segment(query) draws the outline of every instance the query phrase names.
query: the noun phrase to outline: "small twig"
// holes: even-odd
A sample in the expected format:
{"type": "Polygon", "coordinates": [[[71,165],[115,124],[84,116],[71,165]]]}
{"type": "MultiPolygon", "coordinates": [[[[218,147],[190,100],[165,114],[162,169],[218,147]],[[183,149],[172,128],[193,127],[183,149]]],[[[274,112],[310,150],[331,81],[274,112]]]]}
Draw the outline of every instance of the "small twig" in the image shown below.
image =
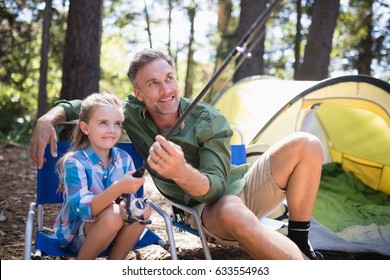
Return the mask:
{"type": "Polygon", "coordinates": [[[3,249],[4,247],[8,247],[23,246],[24,248],[24,243],[18,243],[14,244],[2,245],[3,249]]]}

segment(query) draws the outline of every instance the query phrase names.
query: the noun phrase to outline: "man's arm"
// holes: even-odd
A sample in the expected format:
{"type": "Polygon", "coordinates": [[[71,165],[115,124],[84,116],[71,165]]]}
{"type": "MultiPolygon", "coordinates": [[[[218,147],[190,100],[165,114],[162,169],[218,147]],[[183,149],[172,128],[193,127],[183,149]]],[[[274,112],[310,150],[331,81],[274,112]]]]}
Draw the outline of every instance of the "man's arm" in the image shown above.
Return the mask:
{"type": "Polygon", "coordinates": [[[198,170],[193,167],[188,163],[186,163],[180,167],[182,167],[180,171],[178,170],[172,178],[185,192],[192,196],[203,196],[209,192],[210,187],[210,183],[207,176],[203,174],[198,170]]]}
{"type": "Polygon", "coordinates": [[[32,160],[36,163],[38,168],[41,169],[43,165],[44,161],[44,151],[48,143],[50,145],[51,153],[53,157],[57,157],[57,139],[56,135],[55,126],[62,122],[66,121],[67,116],[65,111],[61,106],[56,106],[38,119],[30,140],[29,149],[30,156],[32,160]]]}
{"type": "Polygon", "coordinates": [[[148,160],[148,165],[161,175],[165,177],[173,180],[186,192],[192,196],[203,196],[210,190],[210,183],[207,177],[196,169],[186,162],[183,152],[179,146],[167,140],[162,135],[158,135],[155,142],[151,148],[148,160]]]}

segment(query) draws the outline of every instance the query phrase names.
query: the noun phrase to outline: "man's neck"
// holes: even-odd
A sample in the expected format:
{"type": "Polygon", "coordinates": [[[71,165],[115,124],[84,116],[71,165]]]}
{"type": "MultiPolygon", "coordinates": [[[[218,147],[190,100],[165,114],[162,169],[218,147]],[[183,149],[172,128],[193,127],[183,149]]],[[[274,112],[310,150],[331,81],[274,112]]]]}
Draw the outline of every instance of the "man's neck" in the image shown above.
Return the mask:
{"type": "Polygon", "coordinates": [[[159,131],[160,132],[161,132],[167,129],[171,128],[175,125],[179,118],[179,112],[178,110],[176,114],[162,115],[164,114],[152,115],[151,114],[152,119],[159,131]]]}

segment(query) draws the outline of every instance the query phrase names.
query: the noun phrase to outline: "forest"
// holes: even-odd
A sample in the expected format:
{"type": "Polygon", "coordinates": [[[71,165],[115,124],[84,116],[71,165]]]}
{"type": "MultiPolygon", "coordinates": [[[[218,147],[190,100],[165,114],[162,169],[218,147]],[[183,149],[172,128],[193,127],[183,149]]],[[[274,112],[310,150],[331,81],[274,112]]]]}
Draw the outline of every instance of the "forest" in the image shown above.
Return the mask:
{"type": "MultiPolygon", "coordinates": [[[[35,199],[37,170],[28,155],[28,143],[37,118],[45,113],[60,99],[81,99],[93,92],[114,92],[123,99],[133,91],[127,72],[131,59],[137,51],[146,48],[155,48],[167,53],[174,59],[181,95],[195,99],[234,52],[234,55],[204,96],[203,101],[210,102],[221,92],[240,80],[253,76],[273,77],[285,80],[318,81],[339,76],[360,74],[378,78],[388,83],[390,79],[390,3],[386,0],[208,0],[51,0],[0,0],[0,177],[4,183],[0,189],[0,260],[17,260],[23,257],[25,225],[29,203],[35,199]],[[253,28],[253,24],[271,8],[273,8],[259,28],[253,28]],[[242,48],[239,44],[247,34],[251,40],[242,48]]],[[[197,239],[186,236],[177,241],[180,259],[204,259],[197,239]]],[[[210,248],[215,259],[249,259],[249,255],[240,248],[228,249],[215,245],[210,248]]],[[[140,251],[132,252],[127,259],[171,259],[164,249],[147,248],[140,251]]],[[[155,189],[146,187],[146,195],[156,202],[164,206],[164,199],[155,189]]],[[[330,259],[360,259],[358,255],[347,254],[326,256],[330,259]]],[[[166,233],[162,223],[153,221],[152,229],[159,234],[166,233]]],[[[49,210],[49,214],[54,215],[59,209],[49,210]]]]}
{"type": "MultiPolygon", "coordinates": [[[[168,53],[175,59],[178,78],[183,96],[192,97],[197,95],[262,12],[270,5],[271,1],[231,0],[149,0],[139,1],[105,0],[92,1],[84,0],[47,0],[43,1],[27,0],[0,0],[0,138],[2,142],[11,142],[26,145],[36,118],[44,113],[59,99],[82,98],[92,92],[104,91],[113,92],[123,97],[133,93],[126,74],[132,55],[138,50],[149,47],[157,48],[168,53]]],[[[294,0],[280,2],[260,30],[256,30],[251,44],[246,47],[251,54],[250,60],[242,55],[236,57],[225,69],[212,86],[204,101],[209,102],[219,92],[240,79],[254,75],[274,76],[283,79],[308,80],[319,80],[347,74],[360,74],[369,75],[386,81],[390,79],[389,67],[390,29],[390,6],[388,0],[294,0]]]]}

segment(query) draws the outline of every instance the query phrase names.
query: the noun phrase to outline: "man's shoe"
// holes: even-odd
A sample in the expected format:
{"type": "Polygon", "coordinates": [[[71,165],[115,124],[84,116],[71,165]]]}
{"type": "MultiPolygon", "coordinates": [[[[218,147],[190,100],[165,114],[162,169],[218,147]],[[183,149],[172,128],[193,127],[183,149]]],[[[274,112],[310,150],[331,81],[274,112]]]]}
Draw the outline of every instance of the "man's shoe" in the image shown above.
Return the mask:
{"type": "Polygon", "coordinates": [[[301,251],[311,260],[324,260],[324,259],[323,255],[319,252],[314,250],[309,240],[308,241],[308,245],[309,245],[307,250],[301,251]]]}
{"type": "Polygon", "coordinates": [[[322,254],[320,252],[316,251],[310,251],[312,250],[306,252],[302,252],[311,260],[324,260],[324,258],[322,254]]]}

